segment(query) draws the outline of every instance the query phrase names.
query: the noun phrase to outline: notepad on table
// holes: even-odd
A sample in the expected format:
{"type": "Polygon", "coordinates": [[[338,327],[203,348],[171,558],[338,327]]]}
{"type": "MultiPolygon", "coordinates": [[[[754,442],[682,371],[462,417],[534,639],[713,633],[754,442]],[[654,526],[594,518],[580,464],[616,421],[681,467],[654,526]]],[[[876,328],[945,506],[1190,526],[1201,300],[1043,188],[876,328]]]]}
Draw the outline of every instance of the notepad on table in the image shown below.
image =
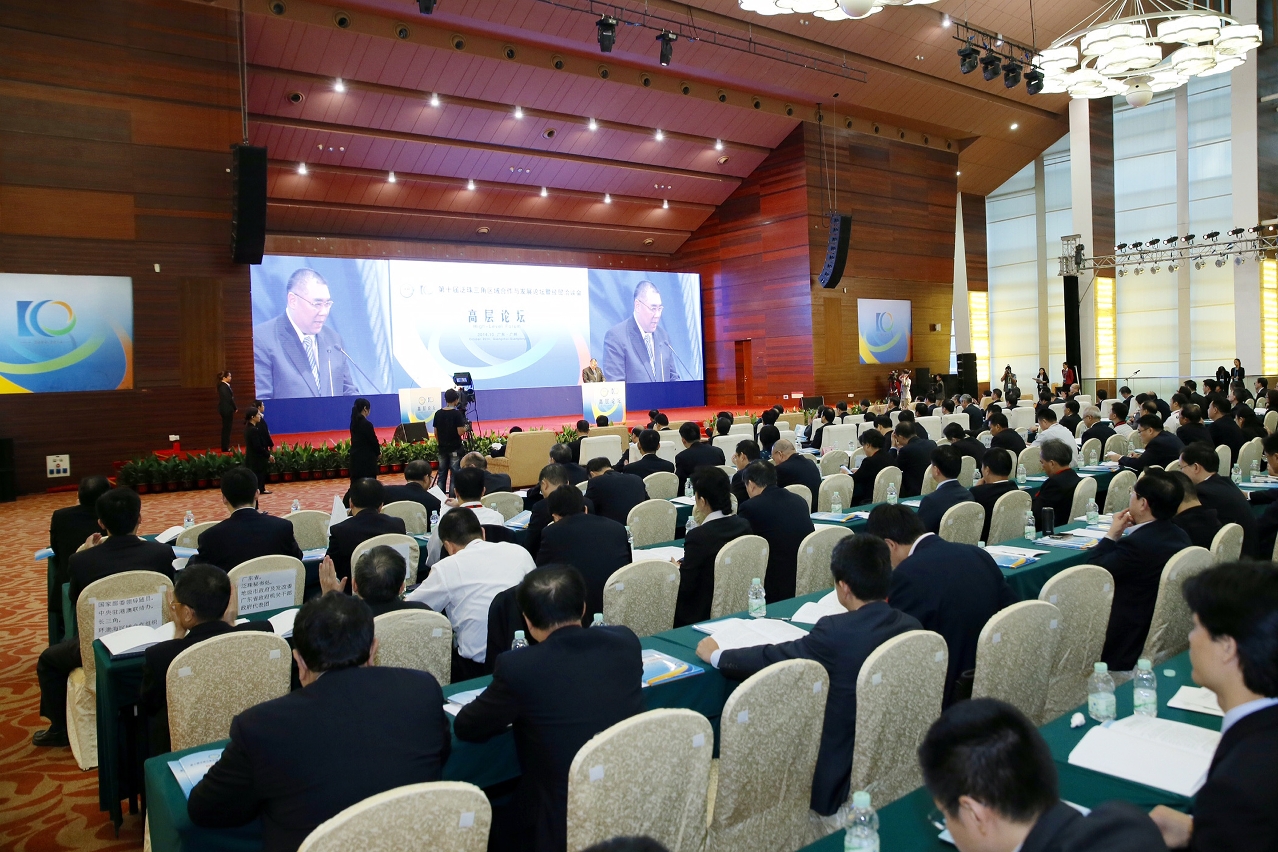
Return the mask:
{"type": "Polygon", "coordinates": [[[275,634],[287,639],[293,635],[293,625],[299,611],[298,607],[285,610],[270,617],[268,620],[275,634]]]}
{"type": "Polygon", "coordinates": [[[1082,536],[1078,536],[1068,533],[1063,533],[1052,537],[1045,536],[1034,540],[1034,544],[1060,548],[1080,550],[1089,549],[1097,545],[1099,539],[1082,536]]]}
{"type": "Polygon", "coordinates": [[[1191,798],[1204,783],[1214,753],[1220,739],[1220,733],[1196,726],[1158,718],[1134,715],[1090,730],[1070,753],[1068,760],[1070,764],[1191,798]]]}
{"type": "Polygon", "coordinates": [[[921,503],[923,497],[915,497],[911,498],[905,499],[899,501],[901,505],[913,507],[918,507],[921,503]]]}
{"type": "Polygon", "coordinates": [[[695,502],[694,498],[685,496],[678,496],[669,500],[672,504],[683,506],[692,506],[695,502]]]}
{"type": "Polygon", "coordinates": [[[1001,568],[1013,569],[1037,562],[1038,556],[1048,552],[1008,546],[995,546],[986,546],[986,551],[1001,568]]]}
{"type": "Polygon", "coordinates": [[[101,641],[113,657],[133,656],[142,653],[148,647],[174,638],[176,626],[174,622],[168,622],[158,627],[151,627],[144,625],[132,626],[101,637],[101,641]]]}
{"type": "Polygon", "coordinates": [[[807,635],[806,631],[785,621],[774,619],[728,618],[693,626],[698,630],[709,634],[715,639],[721,650],[728,650],[789,642],[807,635]]]}
{"type": "Polygon", "coordinates": [[[192,753],[176,760],[170,760],[168,764],[184,795],[188,800],[192,790],[206,774],[211,767],[217,763],[224,750],[219,748],[192,753]]]}
{"type": "Polygon", "coordinates": [[[530,522],[532,514],[530,510],[524,510],[514,516],[505,523],[505,527],[515,530],[523,530],[527,528],[530,522]]]}
{"type": "Polygon", "coordinates": [[[836,513],[834,512],[816,512],[811,514],[812,520],[826,521],[830,521],[838,523],[842,523],[861,514],[866,514],[868,518],[868,513],[864,513],[849,511],[836,513]]]}
{"type": "Polygon", "coordinates": [[[1181,686],[1177,692],[1168,702],[1168,707],[1172,708],[1222,717],[1224,713],[1220,707],[1215,693],[1210,689],[1202,687],[1181,686]]]}
{"type": "Polygon", "coordinates": [[[641,560],[653,560],[668,561],[672,559],[679,561],[683,560],[684,548],[676,546],[663,546],[659,547],[637,548],[634,554],[636,561],[641,560]]]}
{"type": "Polygon", "coordinates": [[[302,555],[303,561],[322,560],[327,552],[327,548],[325,547],[304,550],[302,555]]]}
{"type": "Polygon", "coordinates": [[[832,591],[817,601],[804,603],[791,617],[791,621],[806,624],[814,624],[823,617],[830,615],[836,615],[847,611],[838,600],[836,592],[832,591]]]}
{"type": "Polygon", "coordinates": [[[184,526],[171,526],[155,536],[155,541],[164,544],[170,544],[184,531],[184,526]]]}
{"type": "Polygon", "coordinates": [[[485,688],[479,688],[460,692],[449,696],[443,708],[445,712],[455,717],[464,706],[472,702],[483,692],[485,688]]]}
{"type": "Polygon", "coordinates": [[[659,651],[650,649],[642,651],[642,661],[643,669],[641,678],[641,687],[645,688],[656,684],[670,682],[703,673],[705,669],[659,651]]]}

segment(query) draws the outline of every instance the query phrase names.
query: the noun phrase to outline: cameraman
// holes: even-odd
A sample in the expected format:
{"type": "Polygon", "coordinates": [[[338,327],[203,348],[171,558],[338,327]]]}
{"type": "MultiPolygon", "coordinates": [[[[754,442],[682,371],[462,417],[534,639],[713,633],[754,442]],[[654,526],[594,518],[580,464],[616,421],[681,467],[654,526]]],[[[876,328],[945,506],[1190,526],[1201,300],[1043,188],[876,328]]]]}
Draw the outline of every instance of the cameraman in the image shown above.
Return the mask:
{"type": "Polygon", "coordinates": [[[454,388],[446,391],[444,395],[445,407],[435,413],[433,423],[438,446],[438,473],[436,483],[445,494],[449,493],[452,485],[451,474],[458,467],[462,453],[462,445],[463,439],[469,428],[464,412],[457,407],[462,395],[454,388]]]}

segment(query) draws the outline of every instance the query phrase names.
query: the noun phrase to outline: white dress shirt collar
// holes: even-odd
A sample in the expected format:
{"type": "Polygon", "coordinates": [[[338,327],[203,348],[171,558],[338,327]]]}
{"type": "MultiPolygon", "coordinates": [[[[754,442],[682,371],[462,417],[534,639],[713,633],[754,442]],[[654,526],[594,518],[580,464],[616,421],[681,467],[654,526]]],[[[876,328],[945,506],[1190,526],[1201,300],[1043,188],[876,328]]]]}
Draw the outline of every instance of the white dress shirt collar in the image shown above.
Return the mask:
{"type": "Polygon", "coordinates": [[[1246,702],[1233,708],[1224,714],[1221,730],[1222,735],[1240,720],[1253,713],[1278,705],[1278,697],[1265,697],[1246,702]]]}
{"type": "Polygon", "coordinates": [[[292,328],[302,344],[305,345],[305,338],[310,337],[316,339],[317,344],[317,335],[308,335],[299,328],[294,321],[290,313],[286,309],[286,315],[292,328]]]}
{"type": "Polygon", "coordinates": [[[912,556],[920,543],[926,538],[936,534],[929,532],[925,532],[914,541],[907,556],[912,556]]]}

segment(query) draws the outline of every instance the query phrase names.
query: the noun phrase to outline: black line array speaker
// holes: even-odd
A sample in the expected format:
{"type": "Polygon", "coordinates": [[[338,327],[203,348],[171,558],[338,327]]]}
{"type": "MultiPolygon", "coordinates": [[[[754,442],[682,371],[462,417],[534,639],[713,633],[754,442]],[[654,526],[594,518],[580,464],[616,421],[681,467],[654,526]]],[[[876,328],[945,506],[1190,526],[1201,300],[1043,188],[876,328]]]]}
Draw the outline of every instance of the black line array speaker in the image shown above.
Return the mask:
{"type": "Polygon", "coordinates": [[[1077,378],[1081,385],[1082,378],[1081,367],[1081,336],[1079,280],[1077,275],[1066,275],[1064,279],[1063,293],[1065,313],[1064,312],[1066,361],[1075,368],[1077,378]]]}
{"type": "Polygon", "coordinates": [[[912,395],[915,400],[926,397],[931,391],[932,377],[929,368],[922,367],[914,369],[913,373],[911,387],[912,395]]]}
{"type": "Polygon", "coordinates": [[[975,399],[978,395],[977,366],[975,353],[957,353],[957,361],[962,393],[969,394],[975,399]]]}
{"type": "Polygon", "coordinates": [[[266,231],[267,167],[267,148],[244,145],[233,145],[232,186],[232,221],[231,244],[234,263],[260,264],[264,253],[266,231]]]}
{"type": "Polygon", "coordinates": [[[14,502],[17,498],[15,448],[15,441],[11,438],[0,438],[0,502],[14,502]]]}
{"type": "Polygon", "coordinates": [[[834,212],[831,216],[830,229],[825,263],[818,277],[819,282],[823,288],[835,288],[839,283],[844,273],[849,245],[851,218],[834,212]]]}

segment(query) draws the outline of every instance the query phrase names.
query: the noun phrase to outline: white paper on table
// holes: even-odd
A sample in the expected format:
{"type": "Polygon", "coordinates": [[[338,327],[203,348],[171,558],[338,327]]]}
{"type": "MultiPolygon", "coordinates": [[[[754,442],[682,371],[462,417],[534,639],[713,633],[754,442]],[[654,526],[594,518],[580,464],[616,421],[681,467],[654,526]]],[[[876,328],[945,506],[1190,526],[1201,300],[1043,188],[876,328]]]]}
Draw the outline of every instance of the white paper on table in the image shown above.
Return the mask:
{"type": "Polygon", "coordinates": [[[208,771],[220,758],[224,749],[214,749],[189,754],[177,760],[169,761],[169,765],[185,797],[189,798],[190,793],[194,786],[206,775],[208,771]]]}
{"type": "Polygon", "coordinates": [[[1109,530],[1100,530],[1087,527],[1067,531],[1068,535],[1099,540],[1106,538],[1109,530]]]}
{"type": "Polygon", "coordinates": [[[529,489],[522,489],[511,492],[523,499],[527,498],[529,489]]]}
{"type": "Polygon", "coordinates": [[[684,548],[676,546],[662,546],[660,547],[636,548],[634,555],[635,560],[655,560],[668,561],[672,559],[679,561],[683,560],[684,548]]]}
{"type": "Polygon", "coordinates": [[[172,548],[176,557],[185,558],[189,558],[196,555],[198,552],[198,548],[182,547],[174,545],[172,548]]]}
{"type": "Polygon", "coordinates": [[[814,624],[823,617],[830,615],[836,615],[847,611],[838,600],[836,592],[832,591],[817,601],[803,604],[791,617],[790,621],[808,624],[814,624]]]}
{"type": "Polygon", "coordinates": [[[320,548],[309,549],[303,551],[303,561],[322,560],[328,550],[325,546],[320,548]]]}
{"type": "Polygon", "coordinates": [[[695,502],[694,497],[683,496],[680,496],[670,499],[670,502],[676,505],[685,506],[693,506],[695,502]]]}
{"type": "Polygon", "coordinates": [[[983,549],[992,555],[1002,555],[1016,557],[1037,557],[1048,553],[1050,551],[1005,545],[988,545],[983,549]]]}
{"type": "Polygon", "coordinates": [[[288,638],[292,636],[294,622],[299,611],[298,607],[284,611],[270,617],[268,621],[272,626],[274,633],[284,638],[288,638]]]}
{"type": "Polygon", "coordinates": [[[291,568],[258,574],[244,575],[238,578],[237,589],[238,612],[244,615],[294,606],[296,598],[296,573],[291,568]]]}
{"type": "Polygon", "coordinates": [[[164,622],[163,618],[164,598],[167,586],[159,586],[154,594],[137,596],[123,599],[105,600],[89,599],[94,609],[94,638],[100,638],[133,626],[142,625],[153,628],[159,628],[164,622]]]}
{"type": "Polygon", "coordinates": [[[155,541],[164,544],[171,544],[183,532],[184,527],[179,525],[170,527],[166,529],[162,532],[155,536],[155,541]]]}
{"type": "Polygon", "coordinates": [[[1168,707],[1172,708],[1222,717],[1224,713],[1220,707],[1215,693],[1210,689],[1202,687],[1181,686],[1177,692],[1168,702],[1168,707]]]}
{"type": "Polygon", "coordinates": [[[506,522],[505,526],[513,530],[522,530],[527,528],[531,519],[531,510],[524,510],[519,513],[506,522]]]}
{"type": "Polygon", "coordinates": [[[1071,752],[1067,761],[1071,764],[1191,798],[1205,782],[1210,762],[1220,739],[1220,733],[1188,724],[1150,717],[1133,715],[1104,726],[1092,728],[1071,752]]]}
{"type": "Polygon", "coordinates": [[[190,557],[176,557],[171,563],[175,573],[184,570],[190,557]]]}
{"type": "MultiPolygon", "coordinates": [[[[1107,527],[1112,524],[1113,518],[1113,514],[1098,514],[1096,524],[1102,524],[1107,527]]],[[[1086,515],[1075,517],[1074,521],[1079,522],[1088,523],[1086,515]]]]}
{"type": "Polygon", "coordinates": [[[483,692],[485,688],[477,688],[479,689],[468,690],[456,693],[448,698],[443,708],[446,712],[455,717],[464,706],[472,702],[483,692]]]}
{"type": "Polygon", "coordinates": [[[139,653],[151,646],[174,638],[176,625],[171,621],[158,627],[152,627],[144,625],[136,625],[99,637],[113,657],[139,653]]]}
{"type": "Polygon", "coordinates": [[[328,527],[330,533],[334,526],[346,520],[349,516],[348,512],[345,506],[342,502],[340,496],[334,496],[328,527]]]}
{"type": "Polygon", "coordinates": [[[753,619],[727,618],[697,627],[705,632],[709,632],[722,650],[728,650],[787,642],[802,638],[807,635],[807,631],[785,621],[765,618],[753,619]]]}

